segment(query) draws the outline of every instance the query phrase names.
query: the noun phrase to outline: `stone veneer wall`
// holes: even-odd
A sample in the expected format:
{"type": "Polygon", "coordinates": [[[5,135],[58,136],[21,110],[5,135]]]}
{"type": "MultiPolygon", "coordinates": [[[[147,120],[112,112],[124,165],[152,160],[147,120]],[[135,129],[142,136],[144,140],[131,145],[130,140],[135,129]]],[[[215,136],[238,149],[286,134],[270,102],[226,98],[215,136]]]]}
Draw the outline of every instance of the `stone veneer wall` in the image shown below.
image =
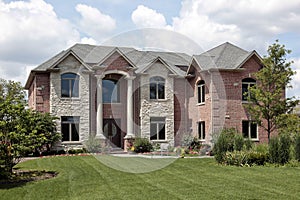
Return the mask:
{"type": "MultiPolygon", "coordinates": [[[[90,76],[88,73],[84,73],[85,68],[72,56],[68,56],[67,58],[58,65],[59,71],[57,72],[51,72],[50,79],[50,101],[51,103],[50,108],[50,112],[54,115],[60,118],[63,116],[80,116],[79,132],[79,136],[80,142],[68,142],[70,143],[74,143],[76,144],[88,139],[90,131],[90,105],[89,98],[90,76]],[[61,98],[61,74],[65,73],[74,73],[80,76],[79,84],[79,98],[61,98]]],[[[58,125],[58,132],[61,132],[61,122],[59,118],[58,125]]],[[[67,141],[63,143],[68,143],[67,141]]]]}
{"type": "Polygon", "coordinates": [[[160,62],[155,62],[145,73],[145,75],[140,76],[140,89],[141,105],[140,109],[141,131],[141,137],[150,138],[150,117],[166,117],[166,123],[165,127],[166,133],[166,141],[156,141],[159,142],[167,142],[171,145],[174,145],[174,93],[173,89],[174,85],[174,79],[170,73],[169,69],[160,62]],[[156,76],[160,76],[165,78],[165,100],[150,100],[149,82],[150,78],[156,76]]]}

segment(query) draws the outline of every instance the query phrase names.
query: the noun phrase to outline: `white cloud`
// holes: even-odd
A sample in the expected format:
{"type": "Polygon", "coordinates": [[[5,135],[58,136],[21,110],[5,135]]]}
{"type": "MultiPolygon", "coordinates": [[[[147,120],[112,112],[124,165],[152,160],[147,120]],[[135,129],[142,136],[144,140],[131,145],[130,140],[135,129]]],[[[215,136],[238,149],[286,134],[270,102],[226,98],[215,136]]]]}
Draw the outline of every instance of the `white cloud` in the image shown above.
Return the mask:
{"type": "Polygon", "coordinates": [[[80,39],[79,33],[71,25],[68,20],[58,18],[51,5],[41,0],[32,0],[30,1],[18,1],[7,3],[0,1],[0,20],[1,24],[0,35],[0,59],[2,60],[18,62],[31,63],[36,64],[37,62],[41,62],[45,59],[72,44],[80,39]]]}
{"type": "Polygon", "coordinates": [[[166,25],[166,21],[164,15],[163,15],[155,10],[154,10],[142,5],[139,5],[136,10],[133,11],[131,17],[131,18],[135,25],[139,28],[164,28],[166,25]]]}
{"type": "Polygon", "coordinates": [[[81,31],[94,38],[98,40],[102,40],[105,36],[116,28],[116,21],[110,16],[102,13],[96,8],[82,4],[78,4],[76,7],[76,11],[80,13],[81,17],[81,19],[79,23],[79,27],[81,31]]]}

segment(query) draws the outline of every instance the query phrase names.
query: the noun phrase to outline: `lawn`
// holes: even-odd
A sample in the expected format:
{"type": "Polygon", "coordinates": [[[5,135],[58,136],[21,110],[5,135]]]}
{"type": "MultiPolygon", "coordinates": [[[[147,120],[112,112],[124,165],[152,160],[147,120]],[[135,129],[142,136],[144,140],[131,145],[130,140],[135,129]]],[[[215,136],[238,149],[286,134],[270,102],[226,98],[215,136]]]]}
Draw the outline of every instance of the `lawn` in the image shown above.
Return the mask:
{"type": "Polygon", "coordinates": [[[27,161],[19,164],[18,167],[22,169],[33,169],[55,171],[59,173],[57,177],[50,179],[27,183],[16,187],[12,187],[8,185],[0,185],[0,199],[68,199],[169,199],[260,199],[300,199],[300,168],[284,167],[253,167],[245,168],[229,166],[218,166],[214,160],[209,158],[205,159],[190,158],[178,159],[171,162],[159,159],[139,158],[127,158],[105,157],[104,161],[110,160],[111,163],[115,163],[122,168],[127,165],[132,170],[132,166],[148,167],[152,165],[157,166],[157,163],[169,163],[164,168],[150,172],[144,173],[131,173],[113,169],[103,164],[104,162],[92,156],[64,156],[62,157],[40,158],[35,160],[27,161]]]}

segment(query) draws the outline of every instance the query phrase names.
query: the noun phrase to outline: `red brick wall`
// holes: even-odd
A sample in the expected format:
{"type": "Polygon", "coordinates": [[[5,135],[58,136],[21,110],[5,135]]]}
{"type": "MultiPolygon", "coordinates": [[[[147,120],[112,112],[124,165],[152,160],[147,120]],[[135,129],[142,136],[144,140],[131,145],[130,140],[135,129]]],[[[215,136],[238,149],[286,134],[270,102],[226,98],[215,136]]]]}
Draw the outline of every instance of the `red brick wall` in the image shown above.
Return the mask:
{"type": "Polygon", "coordinates": [[[50,112],[50,74],[48,73],[37,73],[34,78],[29,89],[28,96],[29,94],[28,99],[29,107],[35,110],[42,112],[50,112]]]}
{"type": "MultiPolygon", "coordinates": [[[[191,86],[190,96],[188,104],[189,106],[189,116],[190,122],[189,126],[192,127],[193,134],[197,136],[197,130],[196,121],[205,121],[206,129],[206,133],[210,132],[214,133],[218,125],[222,127],[231,128],[231,127],[236,128],[240,132],[242,132],[242,120],[249,120],[249,117],[244,107],[244,103],[242,103],[242,79],[250,77],[255,79],[253,74],[258,71],[261,67],[256,57],[251,57],[239,70],[215,71],[210,73],[199,72],[195,66],[196,71],[197,70],[195,78],[189,79],[191,86]],[[198,81],[204,79],[206,84],[206,100],[204,105],[197,105],[197,90],[196,85],[198,81]],[[213,87],[210,87],[211,78],[212,76],[213,87]],[[214,99],[213,104],[212,103],[212,98],[214,99]],[[213,126],[215,130],[212,130],[213,126]]],[[[259,142],[267,142],[267,133],[261,128],[258,129],[259,138],[259,142]]]]}

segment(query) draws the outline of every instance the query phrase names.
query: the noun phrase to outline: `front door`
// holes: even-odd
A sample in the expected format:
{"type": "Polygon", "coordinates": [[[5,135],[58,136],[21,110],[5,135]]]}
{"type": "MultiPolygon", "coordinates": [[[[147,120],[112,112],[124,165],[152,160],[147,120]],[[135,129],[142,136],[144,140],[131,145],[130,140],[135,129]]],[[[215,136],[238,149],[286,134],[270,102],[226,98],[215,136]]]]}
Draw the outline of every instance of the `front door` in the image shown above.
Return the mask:
{"type": "Polygon", "coordinates": [[[118,147],[121,147],[121,135],[120,124],[120,120],[118,119],[104,119],[103,122],[103,132],[105,137],[113,144],[118,147]]]}

